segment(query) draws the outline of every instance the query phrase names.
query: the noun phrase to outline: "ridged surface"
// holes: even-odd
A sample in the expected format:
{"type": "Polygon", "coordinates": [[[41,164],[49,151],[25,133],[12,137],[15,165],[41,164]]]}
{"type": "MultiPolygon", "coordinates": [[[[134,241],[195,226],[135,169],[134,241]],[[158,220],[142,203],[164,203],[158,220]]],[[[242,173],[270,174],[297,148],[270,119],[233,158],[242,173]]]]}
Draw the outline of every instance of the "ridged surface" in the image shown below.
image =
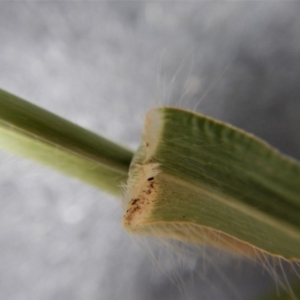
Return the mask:
{"type": "MultiPolygon", "coordinates": [[[[163,120],[163,129],[157,137],[157,148],[152,157],[143,162],[145,165],[158,162],[160,173],[151,181],[156,191],[155,196],[151,201],[152,209],[132,230],[137,231],[152,231],[161,234],[174,223],[177,227],[177,233],[169,232],[169,236],[177,235],[179,239],[186,239],[192,242],[202,242],[205,237],[200,238],[200,234],[188,233],[187,228],[200,225],[216,233],[220,232],[253,246],[257,249],[290,259],[300,259],[300,201],[298,197],[300,193],[300,167],[298,163],[282,155],[265,143],[249,134],[231,126],[192,112],[174,108],[162,108],[155,111],[163,120]],[[181,224],[183,230],[179,230],[181,224]]],[[[145,131],[158,130],[150,124],[145,131]]],[[[224,243],[224,248],[235,248],[229,246],[224,243]]],[[[247,249],[244,253],[248,255],[251,251],[247,249]]],[[[241,251],[240,243],[236,250],[241,251]]],[[[223,242],[220,237],[220,246],[223,242]]],[[[141,161],[141,157],[135,156],[141,161]]]]}

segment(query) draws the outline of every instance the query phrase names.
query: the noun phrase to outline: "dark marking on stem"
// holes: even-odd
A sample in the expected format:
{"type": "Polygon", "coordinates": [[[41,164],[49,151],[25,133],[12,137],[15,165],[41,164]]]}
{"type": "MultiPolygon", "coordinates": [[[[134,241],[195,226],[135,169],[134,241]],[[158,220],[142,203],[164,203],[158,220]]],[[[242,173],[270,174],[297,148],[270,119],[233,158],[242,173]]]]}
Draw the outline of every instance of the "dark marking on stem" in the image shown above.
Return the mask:
{"type": "Polygon", "coordinates": [[[139,199],[140,198],[136,198],[135,200],[134,198],[131,204],[131,205],[135,205],[136,203],[139,199]]]}

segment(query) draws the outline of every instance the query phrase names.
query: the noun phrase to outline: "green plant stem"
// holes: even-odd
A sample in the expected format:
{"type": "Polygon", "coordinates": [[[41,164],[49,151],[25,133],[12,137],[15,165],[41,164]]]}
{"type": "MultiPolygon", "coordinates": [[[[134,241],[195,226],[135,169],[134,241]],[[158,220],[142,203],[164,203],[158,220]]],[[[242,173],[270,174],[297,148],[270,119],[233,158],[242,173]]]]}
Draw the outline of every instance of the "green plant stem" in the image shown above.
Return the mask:
{"type": "Polygon", "coordinates": [[[131,151],[91,132],[80,127],[58,116],[19,98],[5,91],[0,90],[0,148],[11,151],[23,156],[29,157],[58,170],[84,181],[115,195],[119,195],[123,192],[120,184],[125,182],[127,178],[129,166],[133,155],[131,151]]]}

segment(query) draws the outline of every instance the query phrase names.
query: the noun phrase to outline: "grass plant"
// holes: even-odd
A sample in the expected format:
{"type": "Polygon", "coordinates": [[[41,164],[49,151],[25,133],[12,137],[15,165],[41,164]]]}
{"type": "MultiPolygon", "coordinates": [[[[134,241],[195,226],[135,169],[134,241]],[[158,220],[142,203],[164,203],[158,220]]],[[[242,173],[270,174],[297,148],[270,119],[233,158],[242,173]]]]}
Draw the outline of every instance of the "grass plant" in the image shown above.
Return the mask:
{"type": "MultiPolygon", "coordinates": [[[[158,236],[194,243],[208,242],[213,246],[253,258],[266,255],[296,263],[300,261],[300,163],[283,155],[261,140],[241,130],[221,122],[193,112],[171,107],[164,107],[152,110],[146,116],[145,129],[140,146],[135,153],[119,145],[53,114],[5,91],[0,90],[0,148],[4,149],[40,162],[71,176],[75,177],[121,198],[123,192],[122,183],[127,182],[125,193],[123,226],[129,233],[158,236]]],[[[295,293],[290,289],[291,299],[297,299],[295,293]]]]}

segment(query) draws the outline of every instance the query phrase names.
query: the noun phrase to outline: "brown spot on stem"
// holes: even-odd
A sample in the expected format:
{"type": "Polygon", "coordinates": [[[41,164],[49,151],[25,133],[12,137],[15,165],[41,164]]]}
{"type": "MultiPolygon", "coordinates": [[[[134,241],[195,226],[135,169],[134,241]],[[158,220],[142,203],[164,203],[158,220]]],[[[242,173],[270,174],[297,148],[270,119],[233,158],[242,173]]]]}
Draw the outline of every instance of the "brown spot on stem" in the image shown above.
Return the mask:
{"type": "Polygon", "coordinates": [[[135,205],[136,203],[139,199],[140,198],[136,198],[135,200],[134,198],[131,204],[131,205],[135,205]]]}
{"type": "Polygon", "coordinates": [[[158,168],[158,164],[154,164],[154,163],[142,165],[138,162],[137,162],[132,171],[132,177],[129,181],[127,199],[129,200],[127,210],[123,218],[123,226],[129,231],[135,230],[134,228],[141,226],[151,211],[159,188],[159,177],[157,177],[159,172],[158,168]]]}

